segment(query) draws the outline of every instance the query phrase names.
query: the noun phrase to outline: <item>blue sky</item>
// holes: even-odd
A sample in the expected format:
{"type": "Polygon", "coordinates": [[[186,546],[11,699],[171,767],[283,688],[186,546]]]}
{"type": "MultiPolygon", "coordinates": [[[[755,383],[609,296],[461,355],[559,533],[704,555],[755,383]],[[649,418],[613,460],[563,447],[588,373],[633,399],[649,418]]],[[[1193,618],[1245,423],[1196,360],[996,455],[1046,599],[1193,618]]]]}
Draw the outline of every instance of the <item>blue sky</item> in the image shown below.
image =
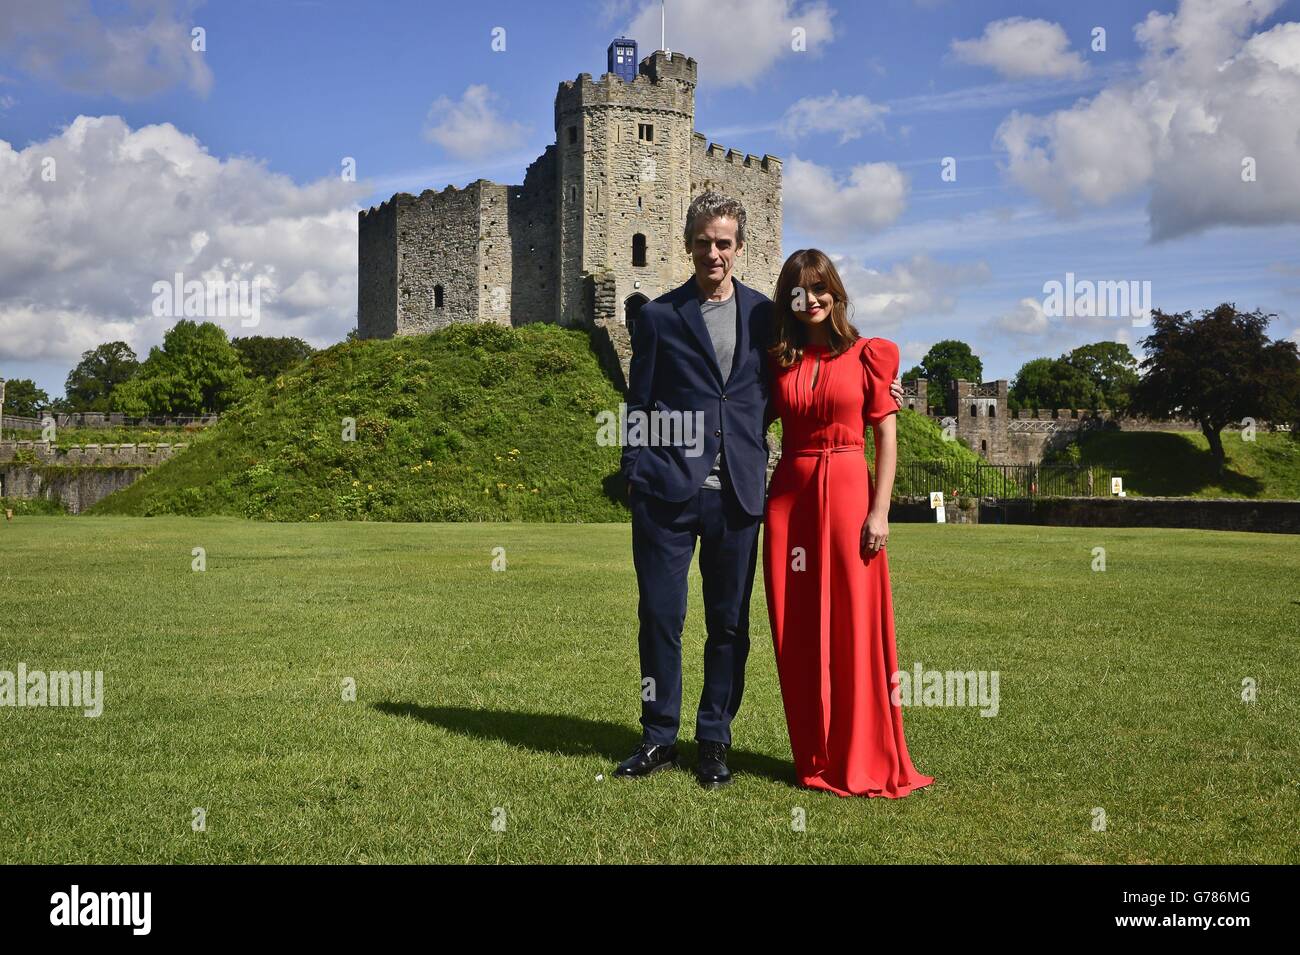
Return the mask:
{"type": "MultiPolygon", "coordinates": [[[[816,245],[837,257],[855,302],[859,329],[898,341],[908,366],[940,338],[968,340],[983,359],[986,378],[1011,377],[1024,361],[1098,340],[1136,341],[1144,332],[1126,316],[1077,322],[1042,314],[1043,284],[1049,280],[1150,281],[1155,308],[1196,311],[1226,301],[1279,314],[1272,337],[1297,337],[1300,310],[1300,27],[1296,0],[1062,3],[883,0],[874,3],[668,0],[667,45],[700,61],[695,127],[713,142],[785,160],[785,252],[816,245]],[[1256,181],[1242,183],[1236,169],[1246,154],[1256,160],[1256,181]],[[789,49],[793,27],[807,30],[807,51],[789,49]],[[940,179],[942,157],[956,158],[956,181],[940,179]],[[1091,49],[1096,26],[1105,28],[1106,51],[1091,49]]],[[[606,45],[621,32],[638,39],[642,57],[659,46],[659,3],[172,2],[0,1],[0,262],[0,377],[32,377],[53,396],[83,350],[122,337],[143,357],[173,320],[152,316],[150,283],[180,270],[270,279],[280,293],[256,334],[296,334],[320,346],[340,339],[355,322],[355,212],[392,194],[485,179],[513,183],[552,139],[553,99],[560,81],[604,73],[606,45]],[[41,183],[38,163],[59,156],[59,181],[41,183]],[[355,157],[359,183],[340,181],[343,157],[355,157]],[[194,25],[205,30],[206,51],[186,49],[194,25]],[[505,51],[491,48],[496,27],[505,28],[505,51]]]]}

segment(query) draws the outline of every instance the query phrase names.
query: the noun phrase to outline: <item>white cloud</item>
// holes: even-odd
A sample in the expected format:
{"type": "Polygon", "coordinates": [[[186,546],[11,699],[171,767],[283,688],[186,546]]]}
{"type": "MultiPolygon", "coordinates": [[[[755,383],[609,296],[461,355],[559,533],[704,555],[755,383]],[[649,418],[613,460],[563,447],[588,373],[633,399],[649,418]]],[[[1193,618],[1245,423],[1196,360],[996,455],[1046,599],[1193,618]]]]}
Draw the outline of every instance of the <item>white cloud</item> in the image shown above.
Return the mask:
{"type": "Polygon", "coordinates": [[[1087,65],[1077,52],[1071,51],[1068,37],[1060,25],[1046,20],[1012,17],[987,24],[983,35],[978,39],[952,41],[952,53],[963,62],[990,67],[1009,78],[1018,79],[1037,77],[1080,77],[1087,71],[1087,65]]]}
{"type": "Polygon", "coordinates": [[[113,16],[102,16],[90,0],[22,0],[0,3],[0,55],[8,53],[14,66],[31,76],[77,92],[104,93],[126,98],[144,97],[181,84],[204,96],[210,91],[214,78],[203,53],[192,50],[191,28],[203,25],[191,15],[197,4],[186,0],[134,0],[129,4],[116,4],[113,16]]]}
{"type": "Polygon", "coordinates": [[[838,134],[838,144],[842,145],[861,136],[864,130],[883,130],[882,116],[888,112],[888,107],[872,103],[866,96],[858,95],[841,97],[834,89],[828,96],[802,98],[789,107],[779,123],[779,129],[785,137],[814,148],[825,133],[838,134]]]}
{"type": "Polygon", "coordinates": [[[493,106],[497,96],[485,84],[473,84],[466,89],[459,102],[454,102],[445,96],[439,97],[430,107],[424,132],[425,138],[438,144],[450,154],[460,159],[476,159],[519,147],[525,138],[526,130],[522,124],[504,119],[493,106]]]}
{"type": "Polygon", "coordinates": [[[872,163],[853,166],[845,182],[828,168],[792,156],[783,165],[782,195],[784,212],[793,227],[812,235],[841,237],[879,230],[893,223],[904,210],[909,187],[907,179],[894,163],[872,163]]]}
{"type": "Polygon", "coordinates": [[[1148,218],[1152,238],[1166,239],[1221,225],[1249,226],[1300,222],[1300,138],[1296,135],[1295,118],[1300,112],[1300,24],[1284,23],[1252,36],[1250,31],[1276,11],[1282,0],[1183,0],[1175,14],[1151,13],[1134,31],[1144,50],[1137,78],[1110,86],[1093,98],[1042,117],[1011,113],[995,137],[1007,156],[1006,171],[1017,182],[1064,213],[1081,204],[1100,205],[1149,187],[1148,218]],[[1243,181],[1243,160],[1253,159],[1257,181],[1243,181]]]}
{"type": "Polygon", "coordinates": [[[987,281],[991,273],[987,263],[953,264],[936,261],[924,255],[917,255],[906,261],[897,263],[888,272],[873,268],[831,253],[853,305],[853,323],[863,334],[888,332],[898,328],[904,320],[949,313],[955,308],[958,289],[987,281]]]}
{"type": "MultiPolygon", "coordinates": [[[[669,6],[666,41],[669,48],[696,59],[700,85],[711,89],[738,85],[751,86],[783,57],[819,57],[821,48],[835,39],[832,24],[834,9],[821,0],[799,4],[790,0],[677,0],[669,6]],[[806,38],[806,52],[794,52],[792,31],[802,29],[806,38]]],[[[646,4],[623,33],[637,39],[642,58],[660,46],[660,4],[646,4]]]]}
{"type": "Polygon", "coordinates": [[[356,199],[362,187],[333,178],[300,185],[248,158],[217,159],[195,139],[166,124],[130,129],[119,116],[80,117],[59,133],[19,151],[0,139],[0,302],[0,357],[21,360],[61,360],[73,364],[83,351],[109,340],[126,340],[142,356],[179,317],[153,317],[153,283],[175,278],[258,281],[263,294],[260,325],[244,328],[239,317],[212,318],[232,335],[298,336],[320,345],[339,340],[354,323],[356,303],[356,199]],[[54,159],[55,181],[42,180],[45,158],[54,159]]]}
{"type": "Polygon", "coordinates": [[[914,366],[919,364],[932,346],[934,342],[912,341],[907,341],[900,344],[900,372],[904,372],[914,366]]]}
{"type": "Polygon", "coordinates": [[[1049,325],[1043,305],[1039,300],[1027,297],[1020,300],[1014,309],[1000,316],[991,323],[994,330],[1022,336],[1038,336],[1047,332],[1049,325]]]}

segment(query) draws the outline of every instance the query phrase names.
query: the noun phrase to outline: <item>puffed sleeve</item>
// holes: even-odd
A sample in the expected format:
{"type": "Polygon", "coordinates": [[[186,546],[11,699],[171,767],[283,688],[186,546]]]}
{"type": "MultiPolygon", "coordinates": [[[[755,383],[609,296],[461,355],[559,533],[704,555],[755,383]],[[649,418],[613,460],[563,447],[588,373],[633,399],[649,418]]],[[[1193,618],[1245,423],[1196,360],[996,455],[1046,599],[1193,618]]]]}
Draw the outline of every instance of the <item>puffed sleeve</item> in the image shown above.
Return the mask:
{"type": "Polygon", "coordinates": [[[865,426],[873,426],[898,409],[898,405],[890,391],[890,385],[898,375],[900,362],[899,350],[895,342],[882,338],[870,338],[865,341],[859,353],[864,369],[864,400],[863,413],[865,426]]]}

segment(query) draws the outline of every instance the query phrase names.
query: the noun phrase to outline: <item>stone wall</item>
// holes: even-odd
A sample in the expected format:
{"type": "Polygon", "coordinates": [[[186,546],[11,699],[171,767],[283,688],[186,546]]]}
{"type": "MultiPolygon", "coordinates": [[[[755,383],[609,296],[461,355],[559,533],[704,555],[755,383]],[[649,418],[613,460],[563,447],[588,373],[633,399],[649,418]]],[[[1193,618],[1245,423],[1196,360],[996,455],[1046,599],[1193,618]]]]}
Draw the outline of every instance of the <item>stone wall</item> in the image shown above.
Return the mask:
{"type": "MultiPolygon", "coordinates": [[[[771,297],[782,265],[782,165],[780,160],[770,155],[743,154],[715,143],[710,145],[702,134],[695,133],[691,155],[691,196],[712,190],[740,199],[745,207],[747,220],[747,241],[735,265],[735,275],[742,282],[771,297]]],[[[693,271],[688,258],[684,281],[693,271]]]]}
{"type": "MultiPolygon", "coordinates": [[[[1300,501],[1228,499],[1120,497],[1056,497],[1019,500],[980,499],[962,498],[962,508],[945,507],[947,523],[1005,524],[1092,527],[1156,527],[1300,534],[1300,501]]],[[[927,501],[899,500],[891,503],[889,517],[895,523],[935,523],[935,516],[927,501]]]]}
{"type": "Polygon", "coordinates": [[[1182,498],[1109,497],[1105,498],[1045,498],[1023,501],[981,502],[980,522],[1062,526],[1187,528],[1300,534],[1300,501],[1182,498]]]}
{"type": "Polygon", "coordinates": [[[90,444],[62,449],[45,442],[0,442],[0,496],[27,499],[45,498],[59,500],[73,513],[78,513],[115,491],[134,483],[150,469],[187,447],[186,443],[166,444],[90,444]],[[34,457],[35,463],[16,461],[20,455],[34,457]]]}
{"type": "Polygon", "coordinates": [[[450,185],[441,192],[426,190],[418,197],[398,196],[397,229],[397,334],[425,334],[459,321],[479,322],[484,270],[480,256],[480,236],[483,187],[494,186],[481,178],[462,190],[450,185]],[[442,286],[442,306],[435,304],[437,287],[442,286]]]}
{"type": "Polygon", "coordinates": [[[72,514],[78,514],[117,490],[130,486],[146,472],[139,468],[94,468],[72,469],[51,473],[43,473],[30,467],[18,465],[0,465],[0,482],[4,489],[4,496],[26,500],[45,499],[59,500],[72,514]]]}
{"type": "Polygon", "coordinates": [[[66,448],[59,448],[49,442],[39,441],[0,441],[0,464],[13,463],[18,456],[32,455],[38,464],[57,466],[128,466],[149,468],[161,463],[187,447],[187,443],[135,444],[131,443],[74,445],[66,448]]]}
{"type": "Polygon", "coordinates": [[[397,209],[401,196],[396,196],[378,207],[358,213],[358,336],[362,338],[389,338],[397,334],[397,209]]]}
{"type": "Polygon", "coordinates": [[[903,395],[903,407],[922,414],[928,415],[928,381],[924,379],[916,379],[902,382],[903,395]]]}
{"type": "MultiPolygon", "coordinates": [[[[1126,431],[1200,431],[1199,424],[1188,420],[1157,420],[1105,411],[1070,409],[1040,409],[1012,411],[1008,408],[1008,382],[1004,380],[976,383],[960,379],[950,384],[945,415],[930,415],[926,402],[928,381],[920,379],[904,383],[903,406],[924,414],[942,428],[949,423],[971,449],[993,464],[1038,464],[1051,451],[1061,448],[1076,440],[1080,432],[1092,429],[1114,429],[1126,431]]],[[[1240,423],[1228,425],[1225,431],[1239,431],[1240,423]]],[[[1259,421],[1256,426],[1262,431],[1269,427],[1269,422],[1259,421]]],[[[1279,431],[1290,431],[1289,426],[1280,426],[1279,431]]]]}
{"type": "Polygon", "coordinates": [[[596,353],[607,376],[619,391],[625,393],[630,379],[630,365],[632,350],[629,330],[617,317],[617,282],[613,272],[603,271],[588,276],[586,293],[589,298],[591,311],[596,317],[591,334],[593,349],[596,353]]]}
{"type": "Polygon", "coordinates": [[[523,186],[506,186],[508,206],[507,217],[509,243],[492,245],[510,253],[500,265],[490,252],[483,259],[495,268],[498,274],[510,276],[503,284],[507,292],[509,323],[519,325],[540,321],[558,322],[558,253],[555,243],[558,197],[556,191],[556,147],[552,145],[528,167],[523,186]]]}

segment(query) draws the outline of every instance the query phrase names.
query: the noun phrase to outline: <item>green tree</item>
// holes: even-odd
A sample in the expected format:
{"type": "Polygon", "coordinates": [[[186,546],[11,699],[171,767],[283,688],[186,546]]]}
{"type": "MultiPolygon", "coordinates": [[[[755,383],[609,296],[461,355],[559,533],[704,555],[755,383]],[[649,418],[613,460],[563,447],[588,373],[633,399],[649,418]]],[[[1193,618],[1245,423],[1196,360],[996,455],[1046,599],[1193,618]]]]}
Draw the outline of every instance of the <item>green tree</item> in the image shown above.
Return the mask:
{"type": "Polygon", "coordinates": [[[79,363],[69,374],[65,382],[66,404],[68,411],[108,411],[111,407],[111,396],[116,387],[130,380],[136,372],[140,364],[135,353],[125,342],[117,341],[102,344],[93,350],[84,352],[79,363]]]}
{"type": "Polygon", "coordinates": [[[249,376],[265,380],[273,380],[276,376],[300,363],[314,353],[314,349],[304,341],[295,337],[275,337],[252,336],[232,338],[231,344],[240,354],[245,370],[249,376]]]}
{"type": "Polygon", "coordinates": [[[943,340],[932,346],[922,360],[921,364],[910,369],[903,379],[908,381],[925,377],[928,381],[928,404],[933,411],[940,413],[945,412],[950,383],[960,379],[976,382],[982,381],[982,363],[966,343],[956,340],[943,340]]]}
{"type": "Polygon", "coordinates": [[[1055,360],[1044,357],[1033,359],[1025,363],[1013,378],[1008,391],[1008,403],[1011,410],[1060,407],[1055,404],[1054,371],[1055,360]]]}
{"type": "Polygon", "coordinates": [[[239,355],[219,326],[211,322],[196,323],[190,320],[181,320],[165,334],[163,345],[153,347],[134,378],[113,390],[112,401],[115,409],[136,416],[155,414],[198,414],[224,411],[243,397],[249,390],[250,384],[239,355]]]}
{"type": "Polygon", "coordinates": [[[1074,407],[1104,408],[1114,411],[1121,411],[1127,408],[1131,399],[1131,392],[1138,382],[1137,361],[1126,344],[1110,341],[1102,341],[1076,348],[1063,357],[1067,363],[1083,372],[1095,384],[1100,400],[1100,405],[1070,405],[1074,407]]]}
{"type": "Polygon", "coordinates": [[[1141,341],[1149,356],[1141,364],[1144,373],[1133,392],[1132,410],[1154,417],[1184,416],[1196,420],[1208,441],[1219,476],[1224,470],[1224,452],[1220,431],[1227,425],[1249,417],[1279,422],[1300,419],[1300,355],[1294,342],[1279,340],[1270,342],[1266,333],[1269,322],[1276,317],[1257,310],[1250,313],[1238,312],[1234,304],[1224,303],[1193,320],[1190,312],[1166,314],[1158,310],[1152,310],[1153,333],[1141,341]]]}
{"type": "Polygon", "coordinates": [[[1057,359],[1037,358],[1025,363],[1017,374],[1009,389],[1008,404],[1013,410],[1041,408],[1047,409],[1068,408],[1094,409],[1102,405],[1101,392],[1096,383],[1084,371],[1070,363],[1065,356],[1057,359]]]}
{"type": "Polygon", "coordinates": [[[32,379],[10,379],[5,382],[5,388],[3,410],[4,414],[25,417],[38,417],[40,413],[48,408],[50,401],[48,394],[37,386],[32,379]]]}

